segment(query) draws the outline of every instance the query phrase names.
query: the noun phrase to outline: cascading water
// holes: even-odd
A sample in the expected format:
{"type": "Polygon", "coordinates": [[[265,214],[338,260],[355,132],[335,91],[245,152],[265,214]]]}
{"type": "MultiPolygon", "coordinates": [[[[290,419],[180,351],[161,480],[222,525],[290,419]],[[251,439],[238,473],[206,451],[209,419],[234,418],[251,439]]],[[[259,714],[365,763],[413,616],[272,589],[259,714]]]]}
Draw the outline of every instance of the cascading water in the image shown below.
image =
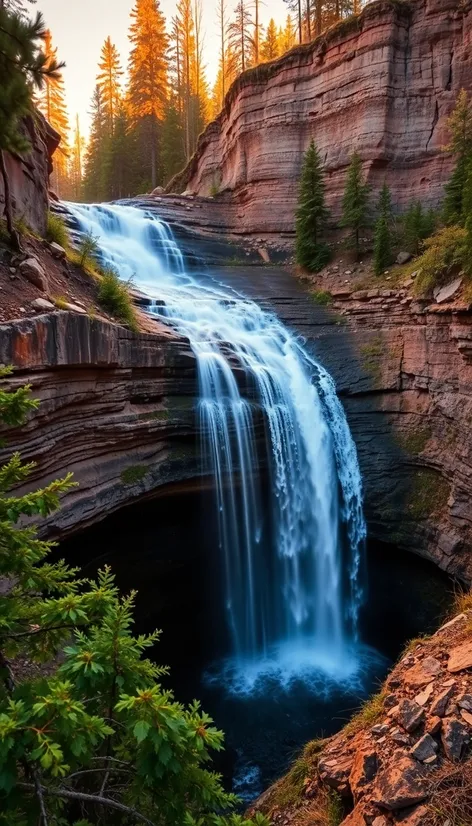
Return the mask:
{"type": "Polygon", "coordinates": [[[96,236],[104,261],[158,302],[152,309],[189,340],[197,361],[200,387],[199,420],[207,461],[215,480],[221,552],[224,558],[226,608],[237,667],[255,676],[270,668],[291,672],[312,667],[337,679],[348,675],[353,667],[353,645],[356,640],[358,612],[361,602],[360,572],[365,534],[361,482],[355,447],[331,377],[307,352],[302,343],[276,317],[213,279],[189,274],[169,227],[150,213],[130,207],[68,205],[83,231],[96,236]],[[264,493],[259,468],[266,464],[270,481],[269,507],[264,493]]]}

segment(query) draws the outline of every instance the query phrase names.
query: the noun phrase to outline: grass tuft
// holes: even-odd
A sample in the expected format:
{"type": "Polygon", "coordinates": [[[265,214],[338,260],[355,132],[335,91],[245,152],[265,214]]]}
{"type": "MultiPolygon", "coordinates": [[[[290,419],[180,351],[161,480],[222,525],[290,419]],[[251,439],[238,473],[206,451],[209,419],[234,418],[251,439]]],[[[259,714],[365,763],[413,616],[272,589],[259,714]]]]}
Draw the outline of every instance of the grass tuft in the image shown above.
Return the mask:
{"type": "Polygon", "coordinates": [[[386,695],[386,691],[381,691],[364,702],[359,711],[347,724],[343,731],[349,735],[354,734],[377,723],[384,713],[384,703],[386,695]]]}
{"type": "Polygon", "coordinates": [[[49,211],[47,219],[47,225],[45,238],[50,243],[57,243],[66,250],[69,245],[69,238],[67,229],[65,224],[61,217],[50,212],[49,211]]]}
{"type": "Polygon", "coordinates": [[[98,300],[103,309],[108,312],[117,319],[125,324],[135,332],[138,328],[135,311],[129,293],[127,284],[121,281],[116,272],[111,270],[104,270],[100,281],[98,293],[98,300]]]}
{"type": "Polygon", "coordinates": [[[332,302],[332,296],[330,292],[323,290],[314,290],[309,293],[314,303],[320,306],[329,306],[332,302]]]}
{"type": "Polygon", "coordinates": [[[52,300],[57,309],[63,310],[67,310],[68,303],[69,303],[65,297],[61,296],[54,296],[53,295],[52,300]]]}

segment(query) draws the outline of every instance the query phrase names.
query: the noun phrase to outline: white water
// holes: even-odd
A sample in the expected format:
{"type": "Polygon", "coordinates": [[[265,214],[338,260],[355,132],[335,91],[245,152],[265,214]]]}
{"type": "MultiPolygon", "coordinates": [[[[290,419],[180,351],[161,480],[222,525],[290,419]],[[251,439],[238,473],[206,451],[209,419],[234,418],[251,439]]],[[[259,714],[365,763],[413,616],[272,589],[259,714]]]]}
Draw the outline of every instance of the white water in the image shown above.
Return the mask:
{"type": "Polygon", "coordinates": [[[130,207],[68,205],[83,230],[97,237],[103,259],[142,291],[166,304],[152,309],[188,339],[197,359],[200,389],[199,422],[208,468],[215,478],[221,554],[224,558],[226,615],[233,643],[232,668],[252,686],[260,673],[283,673],[285,678],[313,669],[342,680],[356,669],[355,645],[361,593],[359,578],[365,536],[361,480],[355,447],[331,377],[306,351],[301,341],[273,315],[216,281],[186,273],[182,256],[168,226],[149,213],[130,207]],[[270,482],[269,497],[258,472],[261,463],[268,465],[270,482]]]}

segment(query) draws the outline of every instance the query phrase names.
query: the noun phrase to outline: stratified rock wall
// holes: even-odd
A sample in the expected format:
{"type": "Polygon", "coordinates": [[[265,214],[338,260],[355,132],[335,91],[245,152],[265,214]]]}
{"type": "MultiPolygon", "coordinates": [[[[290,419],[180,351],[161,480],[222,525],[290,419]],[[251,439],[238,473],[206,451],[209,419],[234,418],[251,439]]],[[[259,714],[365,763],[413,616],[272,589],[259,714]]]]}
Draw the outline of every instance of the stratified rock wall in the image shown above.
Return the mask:
{"type": "Polygon", "coordinates": [[[230,90],[223,113],[205,131],[196,154],[185,172],[170,184],[172,191],[188,191],[207,196],[218,187],[222,194],[219,198],[229,231],[248,234],[293,233],[297,188],[303,156],[311,139],[315,139],[326,169],[329,202],[335,216],[339,211],[349,157],[355,149],[360,152],[368,178],[375,191],[386,180],[392,189],[394,202],[400,210],[412,199],[420,198],[425,204],[437,205],[451,170],[451,160],[441,149],[447,141],[445,125],[461,87],[472,89],[472,5],[469,0],[380,0],[367,6],[359,19],[347,21],[309,45],[295,49],[280,60],[245,73],[230,90]]]}
{"type": "Polygon", "coordinates": [[[7,438],[7,446],[0,454],[0,466],[14,449],[20,451],[23,461],[36,461],[37,468],[30,478],[29,487],[33,490],[71,471],[79,486],[65,497],[60,511],[45,522],[45,530],[54,536],[62,535],[102,519],[109,513],[137,498],[168,484],[194,478],[201,472],[195,443],[194,402],[196,391],[196,363],[187,341],[163,330],[154,334],[134,334],[120,327],[84,316],[61,312],[0,326],[0,363],[15,365],[15,374],[7,383],[13,389],[30,382],[33,396],[41,401],[39,409],[22,428],[1,433],[7,438]]]}
{"type": "MultiPolygon", "coordinates": [[[[48,208],[48,194],[49,176],[52,170],[52,156],[60,141],[60,136],[56,133],[39,112],[24,119],[23,128],[24,134],[31,146],[31,150],[22,157],[5,153],[6,165],[9,178],[15,216],[24,220],[30,228],[44,235],[46,224],[48,208]]],[[[0,214],[3,214],[4,195],[2,179],[0,175],[0,214]]]]}

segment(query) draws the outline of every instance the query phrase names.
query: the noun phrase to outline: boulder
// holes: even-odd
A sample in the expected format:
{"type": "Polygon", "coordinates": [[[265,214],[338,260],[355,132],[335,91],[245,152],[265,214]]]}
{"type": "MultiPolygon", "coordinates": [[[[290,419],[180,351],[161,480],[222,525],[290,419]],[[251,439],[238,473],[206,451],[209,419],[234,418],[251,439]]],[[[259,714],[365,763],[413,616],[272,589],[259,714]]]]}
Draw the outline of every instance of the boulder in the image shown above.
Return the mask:
{"type": "Polygon", "coordinates": [[[447,758],[453,762],[459,762],[464,755],[465,750],[470,740],[468,730],[463,722],[456,719],[448,719],[443,722],[441,741],[447,758]]]}
{"type": "Polygon", "coordinates": [[[378,774],[376,784],[372,796],[372,802],[388,811],[396,811],[410,807],[422,802],[428,797],[428,784],[425,778],[423,771],[411,757],[405,757],[395,758],[378,774]]]}
{"type": "Polygon", "coordinates": [[[159,186],[152,190],[151,195],[154,196],[161,196],[165,194],[165,191],[164,187],[160,186],[159,186]]]}
{"type": "Polygon", "coordinates": [[[472,713],[469,712],[462,709],[460,713],[462,718],[468,727],[472,728],[472,713]]]}
{"type": "Polygon", "coordinates": [[[63,309],[69,312],[72,312],[82,314],[87,314],[87,310],[83,307],[73,303],[66,303],[63,305],[63,309]]]}
{"type": "Polygon", "coordinates": [[[318,765],[319,776],[324,783],[343,796],[349,797],[350,793],[349,778],[353,767],[354,759],[353,755],[346,755],[342,753],[336,756],[328,754],[320,758],[318,765]]]}
{"type": "Polygon", "coordinates": [[[49,246],[51,252],[54,258],[61,260],[65,260],[66,256],[66,251],[61,245],[56,242],[52,242],[49,246]]]}
{"type": "Polygon", "coordinates": [[[405,264],[412,259],[412,254],[406,251],[402,251],[397,255],[396,262],[399,265],[403,265],[405,264]]]}
{"type": "Polygon", "coordinates": [[[42,312],[48,312],[55,309],[55,305],[47,299],[41,298],[37,298],[32,301],[32,308],[37,311],[42,312]]]}
{"type": "Polygon", "coordinates": [[[45,271],[38,259],[34,257],[30,257],[20,263],[19,268],[22,275],[39,289],[44,292],[48,292],[48,284],[45,271]]]}
{"type": "Polygon", "coordinates": [[[454,692],[455,685],[451,685],[438,695],[433,702],[430,710],[432,715],[438,717],[445,717],[447,707],[450,699],[454,692]]]}
{"type": "Polygon", "coordinates": [[[263,247],[262,248],[258,248],[258,253],[264,262],[268,264],[270,263],[270,256],[268,251],[267,248],[263,247]]]}
{"type": "Polygon", "coordinates": [[[436,658],[430,656],[414,665],[405,673],[404,678],[407,685],[421,687],[429,683],[434,678],[440,675],[442,669],[441,664],[436,658]]]}
{"type": "Polygon", "coordinates": [[[410,751],[410,755],[420,762],[425,762],[435,757],[438,750],[438,746],[436,742],[430,734],[425,734],[415,745],[410,751]]]}
{"type": "Polygon", "coordinates": [[[459,708],[471,713],[472,713],[472,695],[468,694],[461,694],[457,699],[457,704],[459,708]]]}
{"type": "Polygon", "coordinates": [[[467,642],[456,647],[451,651],[447,667],[449,672],[456,673],[467,669],[472,668],[472,642],[467,642]]]}
{"type": "Polygon", "coordinates": [[[403,729],[409,733],[415,731],[425,719],[425,710],[413,700],[404,699],[400,703],[396,715],[396,719],[403,729]]]}
{"type": "Polygon", "coordinates": [[[432,814],[429,808],[424,805],[420,805],[400,813],[395,822],[404,826],[431,826],[432,814]]]}
{"type": "Polygon", "coordinates": [[[442,725],[442,721],[440,717],[433,716],[428,718],[426,722],[425,729],[426,733],[431,734],[432,736],[437,734],[441,729],[442,725]]]}
{"type": "Polygon", "coordinates": [[[461,278],[457,278],[452,282],[444,287],[441,288],[434,291],[434,296],[438,304],[446,303],[456,296],[460,289],[461,288],[463,279],[461,278]]]}
{"type": "Polygon", "coordinates": [[[378,768],[378,757],[375,749],[359,748],[355,756],[353,766],[349,778],[349,782],[355,803],[363,796],[366,787],[375,778],[378,768]]]}

